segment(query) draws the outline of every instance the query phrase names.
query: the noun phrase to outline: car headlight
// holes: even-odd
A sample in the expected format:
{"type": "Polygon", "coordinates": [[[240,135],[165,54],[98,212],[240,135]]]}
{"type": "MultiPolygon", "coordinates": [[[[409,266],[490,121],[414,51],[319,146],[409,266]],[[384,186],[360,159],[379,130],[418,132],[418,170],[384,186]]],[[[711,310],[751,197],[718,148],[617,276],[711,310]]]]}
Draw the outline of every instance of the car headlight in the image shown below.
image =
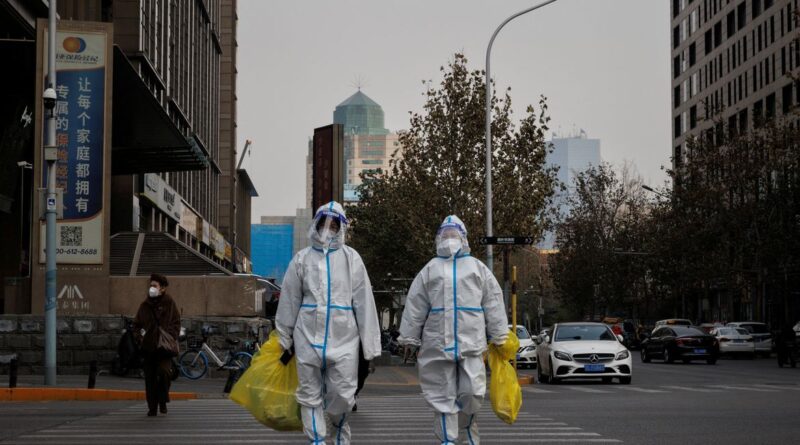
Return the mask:
{"type": "Polygon", "coordinates": [[[554,357],[560,360],[570,361],[572,360],[570,355],[564,352],[559,351],[555,351],[554,353],[554,357]]]}
{"type": "Polygon", "coordinates": [[[525,349],[525,351],[535,351],[535,346],[531,345],[532,346],[527,346],[525,349]]]}
{"type": "Polygon", "coordinates": [[[620,360],[627,359],[630,355],[628,350],[625,350],[618,353],[617,354],[615,359],[618,360],[620,360]]]}

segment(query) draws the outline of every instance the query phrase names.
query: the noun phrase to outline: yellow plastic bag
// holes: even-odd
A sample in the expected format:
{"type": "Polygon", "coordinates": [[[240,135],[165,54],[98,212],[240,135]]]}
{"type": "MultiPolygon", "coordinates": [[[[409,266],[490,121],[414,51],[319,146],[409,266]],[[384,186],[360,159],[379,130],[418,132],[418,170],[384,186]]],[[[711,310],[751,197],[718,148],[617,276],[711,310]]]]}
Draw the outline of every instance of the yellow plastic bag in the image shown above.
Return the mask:
{"type": "Polygon", "coordinates": [[[514,359],[519,346],[519,340],[514,332],[510,331],[507,341],[500,347],[493,344],[489,345],[489,365],[491,370],[490,385],[489,389],[492,408],[496,415],[503,421],[508,424],[514,423],[522,403],[522,395],[516,372],[512,365],[509,361],[514,359]]]}
{"type": "Polygon", "coordinates": [[[275,430],[282,431],[302,431],[302,424],[299,408],[295,395],[298,384],[298,380],[295,357],[285,366],[279,361],[283,352],[278,340],[277,333],[273,331],[268,340],[253,358],[249,367],[243,374],[234,386],[230,394],[230,399],[246,408],[261,423],[275,430]]]}

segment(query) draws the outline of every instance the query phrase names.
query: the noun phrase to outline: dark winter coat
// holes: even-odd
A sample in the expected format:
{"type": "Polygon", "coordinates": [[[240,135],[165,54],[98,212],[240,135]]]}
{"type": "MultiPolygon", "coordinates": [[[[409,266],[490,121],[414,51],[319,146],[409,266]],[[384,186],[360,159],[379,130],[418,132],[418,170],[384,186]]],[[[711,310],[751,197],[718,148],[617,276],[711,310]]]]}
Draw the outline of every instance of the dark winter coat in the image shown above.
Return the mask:
{"type": "Polygon", "coordinates": [[[170,296],[166,294],[153,298],[148,297],[141,304],[136,315],[134,322],[134,329],[135,333],[141,340],[141,349],[144,354],[151,354],[157,350],[159,326],[176,339],[178,339],[180,331],[180,314],[176,304],[170,296]],[[140,335],[141,329],[145,329],[145,334],[142,339],[140,335]]]}

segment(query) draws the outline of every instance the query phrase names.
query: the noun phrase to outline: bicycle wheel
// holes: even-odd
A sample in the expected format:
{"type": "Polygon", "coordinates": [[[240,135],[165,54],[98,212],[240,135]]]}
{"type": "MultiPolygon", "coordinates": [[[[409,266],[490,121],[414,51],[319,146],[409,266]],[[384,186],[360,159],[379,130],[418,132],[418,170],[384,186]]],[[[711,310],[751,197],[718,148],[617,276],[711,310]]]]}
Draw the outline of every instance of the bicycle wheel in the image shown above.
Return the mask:
{"type": "Polygon", "coordinates": [[[239,370],[242,372],[248,368],[249,368],[252,358],[252,354],[245,352],[238,352],[233,355],[232,362],[238,364],[239,370]]]}
{"type": "Polygon", "coordinates": [[[194,380],[201,378],[208,372],[208,362],[205,354],[200,351],[186,351],[180,356],[179,363],[179,368],[182,375],[189,379],[194,380]]]}

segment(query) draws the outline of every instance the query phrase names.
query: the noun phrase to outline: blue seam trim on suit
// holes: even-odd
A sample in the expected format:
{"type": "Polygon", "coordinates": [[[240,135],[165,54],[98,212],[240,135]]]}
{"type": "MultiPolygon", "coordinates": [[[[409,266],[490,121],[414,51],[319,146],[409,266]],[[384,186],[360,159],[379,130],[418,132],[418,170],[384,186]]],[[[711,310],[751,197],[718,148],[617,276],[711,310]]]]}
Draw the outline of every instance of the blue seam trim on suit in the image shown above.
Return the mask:
{"type": "Polygon", "coordinates": [[[318,349],[322,349],[323,347],[322,345],[314,344],[312,342],[311,346],[318,349]]]}
{"type": "MultiPolygon", "coordinates": [[[[322,369],[321,369],[323,381],[323,398],[326,393],[326,385],[325,381],[326,367],[327,362],[326,359],[327,346],[329,330],[329,326],[331,303],[331,281],[329,252],[326,256],[327,285],[328,283],[327,300],[326,321],[324,339],[322,351],[322,369]]],[[[328,402],[326,402],[324,407],[325,408],[328,402]]]]}
{"type": "Polygon", "coordinates": [[[442,430],[444,438],[444,442],[442,443],[448,443],[450,442],[449,438],[447,434],[446,426],[445,415],[443,412],[441,415],[442,430]]]}
{"type": "Polygon", "coordinates": [[[429,312],[433,313],[434,312],[442,312],[444,311],[444,307],[434,307],[436,308],[431,308],[429,312]]]}
{"type": "MultiPolygon", "coordinates": [[[[312,246],[312,249],[319,252],[324,253],[324,250],[316,247],[314,246],[312,246]]],[[[329,248],[328,251],[330,252],[334,252],[340,249],[336,248],[329,248]]]]}
{"type": "Polygon", "coordinates": [[[458,251],[453,259],[453,295],[454,317],[454,360],[458,363],[458,320],[457,307],[458,309],[457,300],[457,265],[458,251]]]}
{"type": "Polygon", "coordinates": [[[346,310],[353,310],[353,307],[351,306],[332,305],[331,305],[330,306],[331,309],[346,310]]]}
{"type": "MultiPolygon", "coordinates": [[[[468,253],[464,254],[455,256],[455,258],[462,258],[469,257],[472,255],[468,253]]],[[[450,257],[449,257],[437,255],[437,258],[444,259],[446,260],[452,258],[450,257]]]]}
{"type": "Polygon", "coordinates": [[[311,443],[319,443],[319,439],[316,427],[316,422],[314,412],[316,411],[313,409],[311,409],[312,423],[312,427],[314,435],[314,439],[311,443]]]}
{"type": "Polygon", "coordinates": [[[341,429],[345,419],[346,415],[347,414],[343,414],[341,419],[337,427],[338,432],[337,433],[337,445],[340,445],[341,441],[340,442],[341,436],[341,429]]]}
{"type": "Polygon", "coordinates": [[[485,310],[481,307],[473,307],[459,306],[455,308],[460,311],[469,311],[478,312],[482,312],[485,310]]]}
{"type": "Polygon", "coordinates": [[[315,304],[301,304],[301,307],[310,308],[315,308],[318,306],[315,304]]]}
{"type": "Polygon", "coordinates": [[[470,417],[469,422],[466,429],[468,438],[470,443],[470,445],[474,445],[474,442],[472,438],[470,429],[473,421],[474,415],[473,413],[470,417]]]}

